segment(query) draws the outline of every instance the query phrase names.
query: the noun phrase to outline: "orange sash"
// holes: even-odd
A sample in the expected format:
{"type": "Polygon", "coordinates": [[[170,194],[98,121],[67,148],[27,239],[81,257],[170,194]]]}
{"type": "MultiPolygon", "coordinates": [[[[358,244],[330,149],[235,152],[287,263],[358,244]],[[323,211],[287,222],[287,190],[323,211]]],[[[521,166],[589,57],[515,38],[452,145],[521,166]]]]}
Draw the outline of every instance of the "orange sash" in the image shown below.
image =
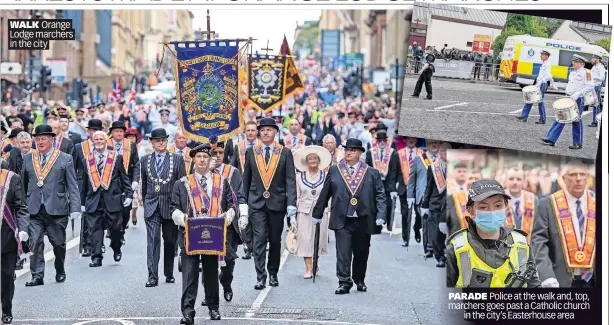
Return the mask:
{"type": "Polygon", "coordinates": [[[102,178],[98,171],[94,152],[90,152],[87,158],[88,162],[87,167],[88,167],[90,182],[92,186],[94,192],[98,190],[101,186],[108,191],[111,180],[116,158],[116,150],[107,150],[107,156],[105,161],[105,165],[103,171],[102,178]]]}
{"type": "MultiPolygon", "coordinates": [[[[130,161],[131,148],[131,144],[130,140],[126,139],[122,139],[122,151],[123,165],[126,172],[127,174],[128,170],[130,161]]],[[[110,138],[107,143],[109,150],[115,150],[114,145],[114,141],[110,138]]]]}
{"type": "Polygon", "coordinates": [[[521,225],[516,225],[513,211],[514,207],[510,203],[506,208],[506,213],[507,217],[505,226],[511,226],[517,229],[520,229],[527,233],[527,244],[530,240],[530,236],[533,226],[533,220],[535,208],[536,199],[534,194],[528,191],[522,190],[523,206],[523,210],[521,220],[521,225]]]}
{"type": "Polygon", "coordinates": [[[444,173],[442,164],[444,163],[439,157],[431,166],[431,168],[437,188],[439,193],[442,193],[446,188],[446,173],[444,173]]]}
{"type": "Polygon", "coordinates": [[[88,156],[91,151],[90,144],[89,140],[86,140],[81,143],[81,144],[83,156],[84,158],[88,157],[88,156]]]}
{"type": "MultiPolygon", "coordinates": [[[[190,165],[191,167],[192,160],[193,159],[189,158],[190,148],[188,147],[185,148],[186,151],[184,156],[183,157],[184,161],[184,165],[186,173],[187,174],[191,174],[190,165]]],[[[173,145],[169,150],[169,152],[174,153],[176,152],[176,149],[173,145]]]]}
{"type": "Polygon", "coordinates": [[[205,216],[212,217],[218,217],[220,214],[221,206],[220,201],[222,190],[222,176],[216,173],[212,173],[213,184],[212,185],[212,195],[210,199],[208,196],[206,190],[201,187],[195,174],[186,175],[186,180],[184,183],[188,192],[188,197],[192,207],[194,217],[201,217],[205,216]]]}
{"type": "Polygon", "coordinates": [[[57,159],[60,155],[61,151],[56,149],[52,149],[51,155],[44,168],[42,167],[41,163],[40,152],[37,150],[33,150],[32,154],[33,164],[34,171],[37,177],[38,181],[37,186],[42,187],[46,178],[48,175],[57,159]]]}
{"type": "Polygon", "coordinates": [[[464,190],[458,191],[452,194],[454,205],[461,229],[467,229],[468,225],[465,217],[471,217],[466,208],[467,198],[468,192],[464,190]]]}
{"type": "Polygon", "coordinates": [[[64,134],[62,133],[55,138],[55,143],[54,148],[59,150],[61,146],[63,138],[64,138],[64,134]]]}
{"type": "Polygon", "coordinates": [[[596,215],[595,211],[596,203],[595,195],[592,191],[588,191],[588,211],[585,217],[584,232],[584,240],[577,238],[574,224],[572,220],[572,213],[564,191],[560,190],[550,196],[556,218],[558,220],[557,224],[563,249],[566,252],[564,256],[568,268],[578,268],[589,269],[593,268],[595,253],[596,219],[596,215]]]}
{"type": "Polygon", "coordinates": [[[223,164],[222,166],[222,170],[221,175],[225,178],[230,180],[231,177],[232,167],[231,165],[223,164]]]}
{"type": "Polygon", "coordinates": [[[295,149],[292,145],[292,141],[291,141],[293,136],[291,134],[286,136],[285,135],[284,141],[285,147],[289,148],[287,149],[295,150],[303,148],[305,144],[305,135],[303,134],[298,134],[297,146],[295,149]]]}
{"type": "Polygon", "coordinates": [[[379,151],[380,147],[374,147],[371,152],[373,160],[375,167],[381,174],[386,175],[387,175],[390,159],[393,152],[393,150],[389,145],[385,150],[383,157],[383,158],[380,162],[379,155],[375,150],[379,151]]]}
{"type": "Polygon", "coordinates": [[[268,191],[272,182],[275,173],[278,165],[283,147],[279,143],[275,143],[275,145],[270,157],[268,166],[265,161],[263,145],[259,143],[254,146],[254,151],[255,159],[260,176],[266,191],[268,191]]]}

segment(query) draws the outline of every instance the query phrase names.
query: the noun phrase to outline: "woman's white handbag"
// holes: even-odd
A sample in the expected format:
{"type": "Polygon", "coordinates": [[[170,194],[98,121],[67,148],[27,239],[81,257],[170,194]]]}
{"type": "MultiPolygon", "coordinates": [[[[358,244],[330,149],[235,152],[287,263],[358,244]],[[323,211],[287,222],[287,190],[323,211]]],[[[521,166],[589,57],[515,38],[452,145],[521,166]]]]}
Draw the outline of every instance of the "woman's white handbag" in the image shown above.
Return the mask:
{"type": "Polygon", "coordinates": [[[298,245],[298,232],[296,231],[288,231],[286,238],[286,249],[288,250],[290,254],[295,255],[297,251],[298,245]]]}

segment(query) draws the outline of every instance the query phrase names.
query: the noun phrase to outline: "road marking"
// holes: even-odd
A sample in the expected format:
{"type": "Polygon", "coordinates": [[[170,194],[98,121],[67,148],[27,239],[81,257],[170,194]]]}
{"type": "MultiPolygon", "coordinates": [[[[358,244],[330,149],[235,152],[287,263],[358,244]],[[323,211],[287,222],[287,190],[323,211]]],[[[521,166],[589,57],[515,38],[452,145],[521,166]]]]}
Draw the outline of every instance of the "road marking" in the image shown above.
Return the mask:
{"type": "MultiPolygon", "coordinates": [[[[147,320],[151,321],[162,320],[179,320],[181,317],[125,317],[121,318],[61,318],[39,319],[14,319],[13,323],[34,322],[64,322],[77,321],[72,325],[91,323],[98,321],[116,321],[126,325],[125,321],[140,320],[147,320]]],[[[331,324],[346,325],[381,325],[376,323],[363,323],[325,320],[307,319],[284,319],[262,318],[234,317],[223,317],[222,320],[238,320],[258,322],[262,321],[265,322],[276,322],[299,323],[331,324]]],[[[195,317],[195,320],[202,319],[210,319],[207,317],[195,317]]]]}
{"type": "Polygon", "coordinates": [[[516,110],[508,113],[509,114],[517,114],[523,111],[522,107],[521,109],[516,110]]]}
{"type": "MultiPolygon", "coordinates": [[[[253,318],[256,312],[262,305],[272,287],[268,286],[261,291],[251,306],[246,312],[245,315],[246,318],[253,318]]],[[[286,262],[289,254],[290,253],[285,248],[280,260],[280,266],[278,272],[279,273],[282,269],[286,262]]]]}
{"type": "MultiPolygon", "coordinates": [[[[28,257],[28,262],[23,264],[23,268],[24,269],[15,271],[16,277],[19,277],[25,274],[30,272],[30,264],[29,259],[28,257]]],[[[67,251],[74,247],[79,245],[80,241],[80,237],[75,237],[66,243],[66,251],[67,251]]],[[[44,258],[45,262],[49,262],[51,260],[55,258],[55,256],[53,250],[51,250],[44,254],[44,258]]],[[[34,256],[30,256],[31,259],[34,256]]]]}
{"type": "Polygon", "coordinates": [[[461,103],[460,103],[448,105],[434,108],[432,109],[436,110],[440,110],[446,108],[448,108],[456,106],[466,106],[469,104],[465,102],[461,103]]]}
{"type": "MultiPolygon", "coordinates": [[[[441,112],[460,113],[473,114],[494,115],[501,115],[508,116],[513,114],[511,113],[488,112],[469,111],[453,110],[443,110],[423,109],[415,109],[430,112],[441,112]]],[[[582,113],[582,117],[583,117],[588,114],[592,113],[591,111],[587,111],[582,113]]],[[[540,115],[536,114],[538,115],[528,115],[531,117],[537,117],[540,115]]],[[[548,114],[547,118],[554,118],[554,116],[549,116],[548,114]]]]}

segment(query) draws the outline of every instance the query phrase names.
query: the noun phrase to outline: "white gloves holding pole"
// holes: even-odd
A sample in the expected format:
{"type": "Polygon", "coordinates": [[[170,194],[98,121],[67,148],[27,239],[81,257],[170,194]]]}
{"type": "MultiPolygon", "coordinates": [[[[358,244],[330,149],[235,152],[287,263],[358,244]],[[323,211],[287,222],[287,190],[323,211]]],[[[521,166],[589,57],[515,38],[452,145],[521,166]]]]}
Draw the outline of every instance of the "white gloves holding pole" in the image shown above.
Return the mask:
{"type": "Polygon", "coordinates": [[[172,214],[172,219],[177,226],[185,227],[185,214],[179,210],[177,209],[175,209],[172,214]]]}
{"type": "Polygon", "coordinates": [[[244,231],[248,224],[249,224],[248,215],[248,205],[246,204],[240,204],[239,207],[239,213],[240,215],[238,223],[239,225],[240,231],[244,231]]]}

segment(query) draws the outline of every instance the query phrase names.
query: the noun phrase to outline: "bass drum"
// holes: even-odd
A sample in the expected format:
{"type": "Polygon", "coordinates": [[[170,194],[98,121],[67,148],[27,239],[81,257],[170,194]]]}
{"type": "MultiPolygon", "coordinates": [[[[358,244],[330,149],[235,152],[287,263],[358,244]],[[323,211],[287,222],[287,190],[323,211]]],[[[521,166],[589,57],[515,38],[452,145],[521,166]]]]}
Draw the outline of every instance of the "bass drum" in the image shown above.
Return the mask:
{"type": "Polygon", "coordinates": [[[579,110],[576,101],[569,97],[560,98],[553,102],[553,107],[555,111],[555,120],[560,123],[567,124],[578,121],[580,117],[579,110]]]}
{"type": "Polygon", "coordinates": [[[589,107],[596,107],[598,103],[598,99],[596,91],[593,88],[591,91],[584,96],[584,105],[588,106],[589,107]]]}

